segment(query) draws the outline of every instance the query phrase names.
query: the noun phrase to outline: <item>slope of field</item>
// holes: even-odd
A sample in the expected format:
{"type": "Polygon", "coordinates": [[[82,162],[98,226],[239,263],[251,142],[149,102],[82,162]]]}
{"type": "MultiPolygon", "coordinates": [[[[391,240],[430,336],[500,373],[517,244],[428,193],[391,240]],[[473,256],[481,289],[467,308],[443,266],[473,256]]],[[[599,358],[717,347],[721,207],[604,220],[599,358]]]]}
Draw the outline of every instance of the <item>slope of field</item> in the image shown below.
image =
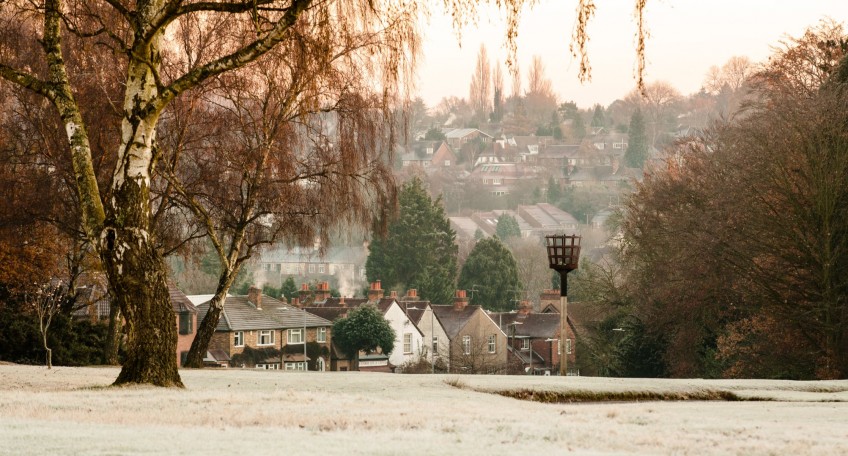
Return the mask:
{"type": "Polygon", "coordinates": [[[182,370],[186,390],[135,387],[113,388],[108,386],[117,375],[117,368],[45,368],[32,366],[0,365],[0,454],[313,454],[564,454],[789,454],[848,455],[848,381],[812,382],[612,379],[580,377],[452,376],[369,374],[365,373],[291,373],[244,370],[182,370]],[[755,401],[674,401],[547,403],[519,400],[495,394],[511,391],[591,393],[652,392],[661,397],[707,391],[728,391],[740,399],[761,398],[755,401]]]}

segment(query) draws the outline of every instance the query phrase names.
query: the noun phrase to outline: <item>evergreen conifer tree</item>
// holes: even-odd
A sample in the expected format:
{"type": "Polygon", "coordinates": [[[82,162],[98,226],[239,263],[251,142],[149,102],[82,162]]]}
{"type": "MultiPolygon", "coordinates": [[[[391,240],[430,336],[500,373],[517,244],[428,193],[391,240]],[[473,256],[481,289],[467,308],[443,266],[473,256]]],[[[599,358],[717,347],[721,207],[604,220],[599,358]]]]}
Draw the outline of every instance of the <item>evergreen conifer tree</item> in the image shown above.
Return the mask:
{"type": "Polygon", "coordinates": [[[470,303],[482,305],[485,309],[495,311],[508,311],[515,308],[513,300],[521,290],[521,285],[519,281],[516,262],[510,251],[506,247],[496,236],[482,240],[477,243],[463,266],[459,281],[459,289],[475,289],[470,303]]]}
{"type": "Polygon", "coordinates": [[[629,167],[641,168],[646,160],[648,155],[648,148],[645,121],[641,110],[637,109],[632,116],[630,121],[628,147],[624,156],[625,162],[629,167]]]}
{"type": "Polygon", "coordinates": [[[511,237],[521,237],[521,232],[517,221],[513,216],[506,214],[502,214],[497,218],[496,233],[500,239],[506,240],[511,237]]]}
{"type": "Polygon", "coordinates": [[[370,283],[379,280],[390,288],[416,288],[420,297],[436,303],[449,303],[454,293],[457,268],[457,258],[458,248],[455,243],[455,233],[451,228],[440,199],[433,201],[427,193],[421,180],[416,178],[403,185],[399,194],[399,213],[397,218],[389,224],[386,238],[375,238],[371,243],[369,256],[366,263],[367,276],[370,283]]]}

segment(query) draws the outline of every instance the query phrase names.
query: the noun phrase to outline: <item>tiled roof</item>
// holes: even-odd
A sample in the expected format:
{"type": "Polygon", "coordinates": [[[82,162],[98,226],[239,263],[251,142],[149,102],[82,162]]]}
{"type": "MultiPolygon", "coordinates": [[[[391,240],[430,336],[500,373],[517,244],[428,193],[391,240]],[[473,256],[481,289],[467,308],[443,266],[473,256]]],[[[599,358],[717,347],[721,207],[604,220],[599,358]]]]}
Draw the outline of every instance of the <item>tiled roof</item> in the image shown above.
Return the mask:
{"type": "MultiPolygon", "coordinates": [[[[315,303],[312,307],[342,307],[341,302],[341,298],[331,297],[320,303],[315,303]]],[[[344,305],[349,308],[355,308],[370,302],[365,298],[344,298],[344,305]]],[[[384,315],[395,301],[393,298],[384,298],[373,304],[374,304],[384,315]]]]}
{"type": "Polygon", "coordinates": [[[449,338],[453,339],[468,322],[476,311],[482,306],[474,305],[469,305],[460,310],[455,310],[453,305],[431,305],[436,317],[440,322],[449,338]]]}
{"type": "Polygon", "coordinates": [[[173,311],[178,313],[183,312],[197,313],[198,309],[187,297],[174,283],[169,281],[168,286],[171,304],[172,304],[173,311]]]}
{"type": "MultiPolygon", "coordinates": [[[[329,326],[333,325],[330,321],[305,311],[288,305],[267,295],[262,295],[262,305],[259,310],[249,301],[247,296],[232,296],[227,298],[216,331],[227,331],[276,329],[329,326]]],[[[209,302],[197,306],[199,311],[198,318],[202,319],[208,310],[209,302]]]]}
{"type": "Polygon", "coordinates": [[[486,133],[475,128],[457,128],[459,129],[454,129],[445,133],[446,139],[456,139],[461,138],[465,136],[479,131],[481,135],[485,135],[492,139],[492,136],[486,133]]]}
{"type": "Polygon", "coordinates": [[[347,311],[351,308],[333,307],[305,307],[304,310],[312,314],[320,317],[325,319],[329,321],[334,321],[339,318],[346,316],[347,311]]]}
{"type": "Polygon", "coordinates": [[[494,313],[490,314],[491,319],[499,324],[502,330],[509,335],[512,335],[512,329],[508,327],[514,323],[522,323],[515,325],[515,336],[519,337],[542,338],[555,338],[560,328],[560,314],[544,314],[538,313],[522,314],[509,312],[511,313],[494,313]]]}

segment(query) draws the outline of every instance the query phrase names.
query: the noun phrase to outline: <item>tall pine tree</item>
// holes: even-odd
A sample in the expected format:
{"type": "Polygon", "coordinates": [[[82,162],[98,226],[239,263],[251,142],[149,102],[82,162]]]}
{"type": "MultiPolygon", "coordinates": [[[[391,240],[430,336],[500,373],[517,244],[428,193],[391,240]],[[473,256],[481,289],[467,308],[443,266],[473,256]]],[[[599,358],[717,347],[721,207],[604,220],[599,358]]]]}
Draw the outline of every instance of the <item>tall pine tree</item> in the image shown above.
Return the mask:
{"type": "Polygon", "coordinates": [[[629,129],[629,134],[628,147],[624,156],[625,162],[629,167],[642,168],[648,156],[648,145],[646,133],[646,129],[644,117],[640,109],[637,108],[631,118],[629,129]]]}
{"type": "Polygon", "coordinates": [[[469,290],[474,289],[471,300],[472,304],[482,305],[486,310],[501,311],[509,311],[515,308],[514,300],[521,290],[521,285],[519,281],[516,262],[512,254],[496,236],[479,241],[469,255],[462,269],[459,280],[459,288],[469,290]]]}
{"type": "Polygon", "coordinates": [[[449,303],[454,293],[457,270],[457,257],[458,249],[455,243],[455,233],[451,228],[440,199],[433,201],[427,193],[421,180],[416,178],[403,185],[399,194],[399,215],[388,227],[388,232],[385,238],[375,238],[371,243],[369,256],[366,263],[367,276],[369,281],[381,280],[383,284],[395,289],[403,287],[418,289],[418,295],[435,303],[449,303]]]}

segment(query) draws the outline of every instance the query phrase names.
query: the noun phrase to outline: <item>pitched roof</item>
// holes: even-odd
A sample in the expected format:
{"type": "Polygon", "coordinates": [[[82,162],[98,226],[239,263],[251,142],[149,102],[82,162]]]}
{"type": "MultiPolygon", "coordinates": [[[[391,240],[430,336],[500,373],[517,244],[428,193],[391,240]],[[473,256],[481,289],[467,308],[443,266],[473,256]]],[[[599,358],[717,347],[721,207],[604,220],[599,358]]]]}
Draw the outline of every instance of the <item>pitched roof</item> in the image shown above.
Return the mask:
{"type": "Polygon", "coordinates": [[[187,297],[174,283],[169,281],[168,286],[171,304],[172,304],[173,311],[178,313],[183,312],[197,313],[198,309],[187,297]]]}
{"type": "MultiPolygon", "coordinates": [[[[331,297],[320,303],[314,303],[312,307],[342,307],[341,298],[331,297]]],[[[344,305],[348,308],[354,308],[369,303],[368,298],[344,298],[344,305]]],[[[393,298],[382,298],[374,304],[384,315],[396,300],[393,298]]]]}
{"type": "MultiPolygon", "coordinates": [[[[267,295],[262,295],[262,305],[259,310],[249,301],[247,296],[233,296],[226,298],[224,308],[215,330],[219,331],[258,330],[329,326],[333,325],[330,321],[305,311],[288,305],[267,295]]],[[[197,306],[199,312],[198,319],[203,318],[208,311],[209,303],[205,302],[197,306]]]]}
{"type": "Polygon", "coordinates": [[[521,323],[515,325],[515,337],[546,338],[555,338],[560,328],[560,314],[544,314],[538,313],[522,314],[509,312],[511,313],[493,313],[489,315],[494,321],[500,324],[501,329],[508,334],[512,334],[512,330],[507,327],[515,323],[521,323]]]}
{"type": "Polygon", "coordinates": [[[338,318],[345,317],[350,308],[336,307],[304,307],[305,311],[325,319],[329,321],[334,321],[338,318]]]}
{"type": "Polygon", "coordinates": [[[483,309],[478,305],[469,305],[460,310],[455,310],[454,305],[431,305],[436,317],[439,321],[450,339],[453,339],[468,322],[476,311],[483,309]]]}
{"type": "Polygon", "coordinates": [[[474,128],[458,128],[449,131],[445,133],[446,139],[458,139],[475,132],[479,132],[480,134],[490,138],[494,138],[492,136],[478,129],[474,128]]]}

